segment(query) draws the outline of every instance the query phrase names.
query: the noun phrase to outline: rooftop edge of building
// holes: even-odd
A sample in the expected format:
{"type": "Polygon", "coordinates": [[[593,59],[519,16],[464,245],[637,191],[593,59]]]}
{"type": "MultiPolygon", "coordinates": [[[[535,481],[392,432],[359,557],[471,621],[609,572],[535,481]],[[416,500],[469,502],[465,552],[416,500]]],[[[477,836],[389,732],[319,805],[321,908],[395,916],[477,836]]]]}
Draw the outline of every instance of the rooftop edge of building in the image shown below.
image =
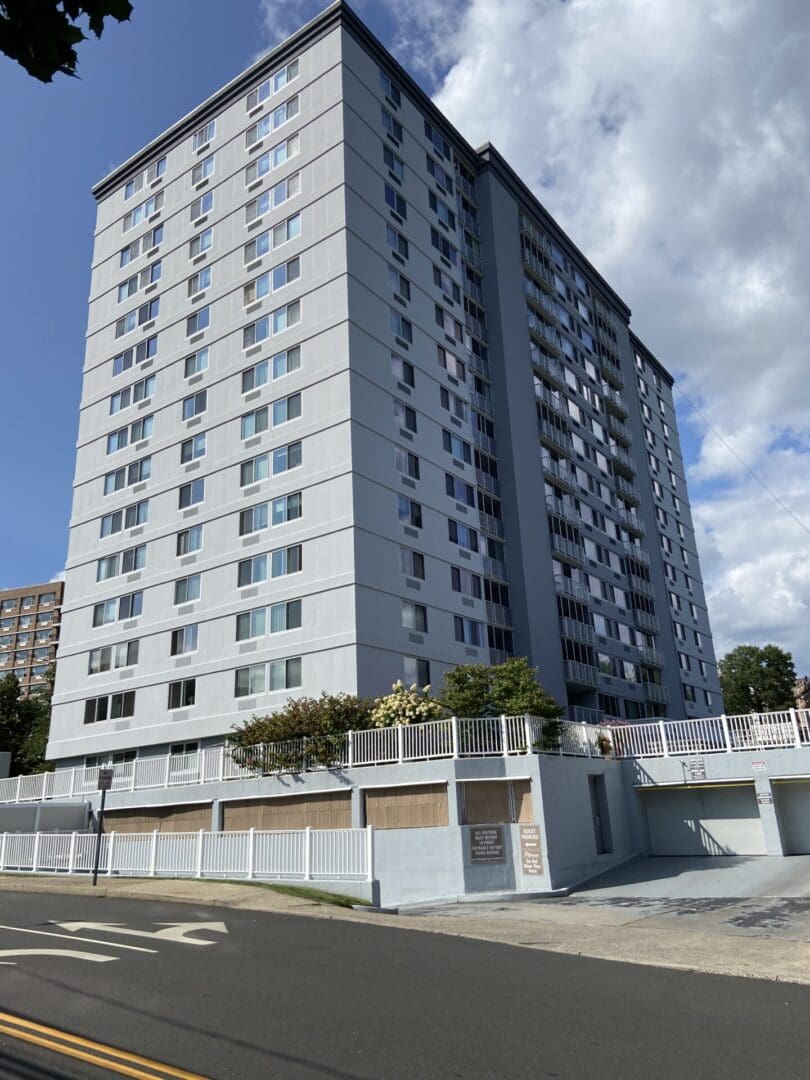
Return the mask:
{"type": "Polygon", "coordinates": [[[639,337],[630,329],[630,337],[631,345],[636,348],[643,354],[644,360],[657,370],[660,375],[664,378],[670,388],[674,385],[675,379],[674,377],[655,356],[639,337]]]}

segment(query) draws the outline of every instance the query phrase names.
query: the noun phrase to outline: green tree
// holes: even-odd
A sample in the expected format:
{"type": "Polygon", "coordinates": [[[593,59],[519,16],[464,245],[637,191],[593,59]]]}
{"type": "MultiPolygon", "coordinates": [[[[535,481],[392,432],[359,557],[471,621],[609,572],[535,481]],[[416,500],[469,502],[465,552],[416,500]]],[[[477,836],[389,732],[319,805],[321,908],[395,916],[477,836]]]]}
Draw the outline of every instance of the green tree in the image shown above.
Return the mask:
{"type": "Polygon", "coordinates": [[[792,654],[775,645],[769,644],[763,647],[743,645],[737,647],[723,657],[718,664],[719,676],[726,712],[730,714],[784,710],[794,705],[794,686],[796,678],[792,654]]]}
{"type": "Polygon", "coordinates": [[[53,768],[45,763],[45,751],[48,737],[51,706],[51,683],[47,682],[46,693],[26,697],[20,697],[20,683],[13,674],[7,674],[0,682],[0,749],[11,753],[10,775],[27,774],[53,768]]]}
{"type": "Polygon", "coordinates": [[[492,666],[481,664],[460,665],[445,674],[443,687],[439,697],[442,704],[453,716],[468,717],[528,714],[553,720],[559,717],[563,710],[553,697],[539,685],[536,669],[531,667],[525,657],[513,657],[501,664],[492,666]]]}
{"type": "Polygon", "coordinates": [[[75,77],[78,60],[76,46],[88,37],[78,23],[86,22],[87,27],[98,39],[103,34],[105,19],[112,18],[119,22],[128,21],[132,10],[131,0],[0,0],[0,51],[18,62],[29,74],[45,83],[51,82],[55,74],[60,73],[75,77]]]}
{"type": "Polygon", "coordinates": [[[329,766],[343,760],[347,730],[364,730],[371,726],[372,701],[347,694],[330,694],[323,692],[319,698],[290,698],[282,709],[265,716],[255,716],[234,728],[230,740],[232,757],[239,763],[267,771],[298,771],[304,768],[304,752],[308,761],[329,766]],[[299,741],[304,738],[308,740],[304,751],[299,741]],[[263,750],[257,750],[258,744],[263,744],[263,750]]]}

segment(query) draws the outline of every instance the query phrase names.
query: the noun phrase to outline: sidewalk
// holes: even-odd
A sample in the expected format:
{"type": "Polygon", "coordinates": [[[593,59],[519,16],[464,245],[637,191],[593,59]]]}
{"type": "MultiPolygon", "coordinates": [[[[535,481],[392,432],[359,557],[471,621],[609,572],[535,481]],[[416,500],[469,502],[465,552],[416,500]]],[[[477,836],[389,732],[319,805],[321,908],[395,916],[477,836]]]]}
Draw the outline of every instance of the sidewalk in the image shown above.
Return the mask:
{"type": "Polygon", "coordinates": [[[151,900],[339,920],[485,940],[516,946],[632,963],[798,983],[810,984],[810,898],[727,899],[601,898],[582,893],[566,899],[547,901],[452,903],[403,910],[396,915],[340,907],[247,884],[190,879],[138,878],[101,879],[95,890],[86,877],[0,876],[0,894],[4,891],[68,893],[72,895],[151,900]]]}

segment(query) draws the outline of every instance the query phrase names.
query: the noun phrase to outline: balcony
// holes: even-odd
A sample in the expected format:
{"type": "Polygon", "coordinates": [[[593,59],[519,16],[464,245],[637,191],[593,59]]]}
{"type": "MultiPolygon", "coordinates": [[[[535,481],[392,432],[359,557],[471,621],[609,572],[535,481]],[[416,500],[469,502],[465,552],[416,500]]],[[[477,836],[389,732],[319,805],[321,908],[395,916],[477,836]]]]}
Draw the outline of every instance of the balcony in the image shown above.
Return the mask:
{"type": "Polygon", "coordinates": [[[610,452],[615,473],[620,473],[630,478],[635,476],[635,467],[630,456],[624,447],[615,443],[610,446],[610,452]]]}
{"type": "Polygon", "coordinates": [[[619,369],[603,356],[600,359],[600,371],[603,377],[616,389],[620,391],[624,389],[624,381],[619,369]]]}
{"type": "Polygon", "coordinates": [[[462,242],[461,247],[461,252],[465,260],[475,269],[482,273],[483,270],[483,262],[478,252],[476,252],[472,245],[462,242]]]}
{"type": "Polygon", "coordinates": [[[486,612],[488,621],[497,625],[511,627],[512,625],[512,618],[511,609],[507,607],[487,601],[486,604],[486,612]]]}
{"type": "Polygon", "coordinates": [[[456,172],[454,175],[455,182],[459,190],[470,199],[477,202],[477,198],[474,186],[467,181],[460,173],[456,172]]]}
{"type": "Polygon", "coordinates": [[[548,512],[556,514],[558,517],[575,525],[581,525],[581,515],[575,506],[551,495],[546,495],[546,504],[548,512]]]}
{"type": "Polygon", "coordinates": [[[616,416],[609,414],[607,423],[608,429],[615,437],[620,439],[628,446],[632,445],[632,437],[628,427],[620,420],[616,416]]]}
{"type": "Polygon", "coordinates": [[[497,580],[509,584],[510,578],[508,568],[506,564],[499,560],[486,556],[482,556],[482,569],[485,574],[497,580]]]}
{"type": "Polygon", "coordinates": [[[484,323],[476,319],[465,311],[464,317],[465,325],[467,329],[478,337],[485,341],[487,340],[487,331],[484,323]]]}
{"type": "Polygon", "coordinates": [[[562,636],[570,640],[590,645],[594,644],[594,631],[592,626],[574,619],[566,617],[560,617],[560,626],[562,636]]]}
{"type": "Polygon", "coordinates": [[[641,660],[644,664],[651,667],[662,668],[665,666],[664,657],[660,651],[654,648],[643,646],[639,649],[641,660]]]}
{"type": "Polygon", "coordinates": [[[653,599],[655,595],[653,588],[650,582],[636,575],[630,574],[629,577],[631,589],[638,594],[648,598],[653,599]]]}
{"type": "Polygon", "coordinates": [[[600,710],[578,705],[570,705],[566,708],[569,721],[576,723],[582,723],[590,725],[597,725],[602,723],[603,718],[603,714],[600,710]]]}
{"type": "Polygon", "coordinates": [[[551,546],[554,553],[575,565],[581,566],[585,556],[584,548],[574,542],[556,534],[551,534],[551,546]]]}
{"type": "Polygon", "coordinates": [[[489,455],[497,457],[497,452],[495,439],[478,430],[477,426],[473,426],[473,442],[478,448],[483,450],[489,455]]]}
{"type": "Polygon", "coordinates": [[[537,368],[553,383],[560,389],[565,389],[566,385],[564,369],[558,361],[542,354],[536,346],[530,349],[530,361],[537,368]]]}
{"type": "Polygon", "coordinates": [[[544,473],[546,477],[551,482],[569,492],[573,492],[576,488],[576,482],[571,472],[565,463],[552,460],[549,456],[543,455],[541,460],[544,473]]]}
{"type": "Polygon", "coordinates": [[[530,331],[540,337],[556,351],[562,355],[562,341],[561,336],[558,330],[544,322],[538,317],[528,312],[527,319],[530,331]]]}
{"type": "Polygon", "coordinates": [[[621,524],[629,531],[639,536],[645,535],[645,528],[643,524],[636,514],[619,507],[618,512],[618,517],[621,524]]]}
{"type": "Polygon", "coordinates": [[[656,616],[639,609],[635,609],[633,613],[635,625],[639,628],[651,633],[660,633],[660,626],[656,616]]]}
{"type": "Polygon", "coordinates": [[[483,291],[478,285],[473,282],[465,275],[463,275],[461,284],[464,291],[477,303],[482,306],[485,306],[485,301],[483,291]]]}
{"type": "Polygon", "coordinates": [[[477,218],[465,210],[457,203],[457,208],[456,213],[461,223],[477,236],[480,236],[480,230],[477,218]]]}
{"type": "Polygon", "coordinates": [[[534,384],[534,391],[536,398],[548,406],[551,410],[564,417],[568,416],[565,400],[558,391],[551,391],[536,380],[534,384]]]}
{"type": "Polygon", "coordinates": [[[528,252],[523,252],[523,259],[524,265],[545,285],[550,289],[554,291],[554,280],[553,273],[539,260],[528,252]]]}
{"type": "Polygon", "coordinates": [[[503,539],[504,535],[504,530],[502,522],[493,516],[488,514],[483,511],[479,511],[479,519],[482,530],[490,535],[503,539]]]}
{"type": "Polygon", "coordinates": [[[591,599],[591,595],[585,586],[581,583],[572,578],[566,577],[559,574],[555,576],[555,586],[558,593],[566,596],[585,604],[589,604],[591,599]]]}
{"type": "Polygon", "coordinates": [[[585,688],[594,688],[598,686],[599,678],[599,673],[597,668],[593,666],[570,660],[565,660],[565,671],[566,681],[569,686],[575,686],[585,688]]]}
{"type": "Polygon", "coordinates": [[[645,697],[648,701],[660,704],[666,704],[670,701],[668,689],[664,686],[656,683],[643,683],[643,688],[645,697]]]}
{"type": "Polygon", "coordinates": [[[481,412],[491,417],[494,417],[494,406],[489,398],[473,390],[470,390],[470,403],[481,412]]]}
{"type": "Polygon", "coordinates": [[[500,487],[499,480],[488,473],[480,469],[476,469],[476,482],[478,487],[487,492],[497,497],[500,497],[500,487]]]}
{"type": "Polygon", "coordinates": [[[617,494],[627,501],[632,503],[636,506],[640,504],[640,494],[637,488],[627,480],[620,476],[615,476],[615,483],[617,494]]]}
{"type": "Polygon", "coordinates": [[[601,391],[607,410],[621,419],[625,419],[628,415],[628,409],[620,393],[612,387],[606,383],[602,383],[601,391]]]}
{"type": "Polygon", "coordinates": [[[553,449],[570,457],[573,451],[573,443],[570,434],[555,427],[545,420],[538,420],[540,439],[553,449]]]}
{"type": "Polygon", "coordinates": [[[639,546],[628,542],[623,543],[623,551],[627,557],[634,560],[639,563],[646,566],[650,566],[650,557],[648,553],[639,546]]]}

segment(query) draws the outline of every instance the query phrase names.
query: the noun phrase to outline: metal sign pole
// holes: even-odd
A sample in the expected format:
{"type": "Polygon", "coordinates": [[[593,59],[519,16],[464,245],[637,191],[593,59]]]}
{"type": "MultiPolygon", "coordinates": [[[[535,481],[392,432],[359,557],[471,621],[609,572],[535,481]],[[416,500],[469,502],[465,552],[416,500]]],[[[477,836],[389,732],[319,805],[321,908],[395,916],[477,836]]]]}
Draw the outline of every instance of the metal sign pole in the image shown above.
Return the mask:
{"type": "Polygon", "coordinates": [[[99,809],[94,860],[94,865],[92,883],[93,888],[97,885],[97,881],[100,862],[101,844],[103,828],[106,794],[112,785],[113,773],[113,769],[99,769],[98,786],[101,791],[101,801],[99,809]]]}

